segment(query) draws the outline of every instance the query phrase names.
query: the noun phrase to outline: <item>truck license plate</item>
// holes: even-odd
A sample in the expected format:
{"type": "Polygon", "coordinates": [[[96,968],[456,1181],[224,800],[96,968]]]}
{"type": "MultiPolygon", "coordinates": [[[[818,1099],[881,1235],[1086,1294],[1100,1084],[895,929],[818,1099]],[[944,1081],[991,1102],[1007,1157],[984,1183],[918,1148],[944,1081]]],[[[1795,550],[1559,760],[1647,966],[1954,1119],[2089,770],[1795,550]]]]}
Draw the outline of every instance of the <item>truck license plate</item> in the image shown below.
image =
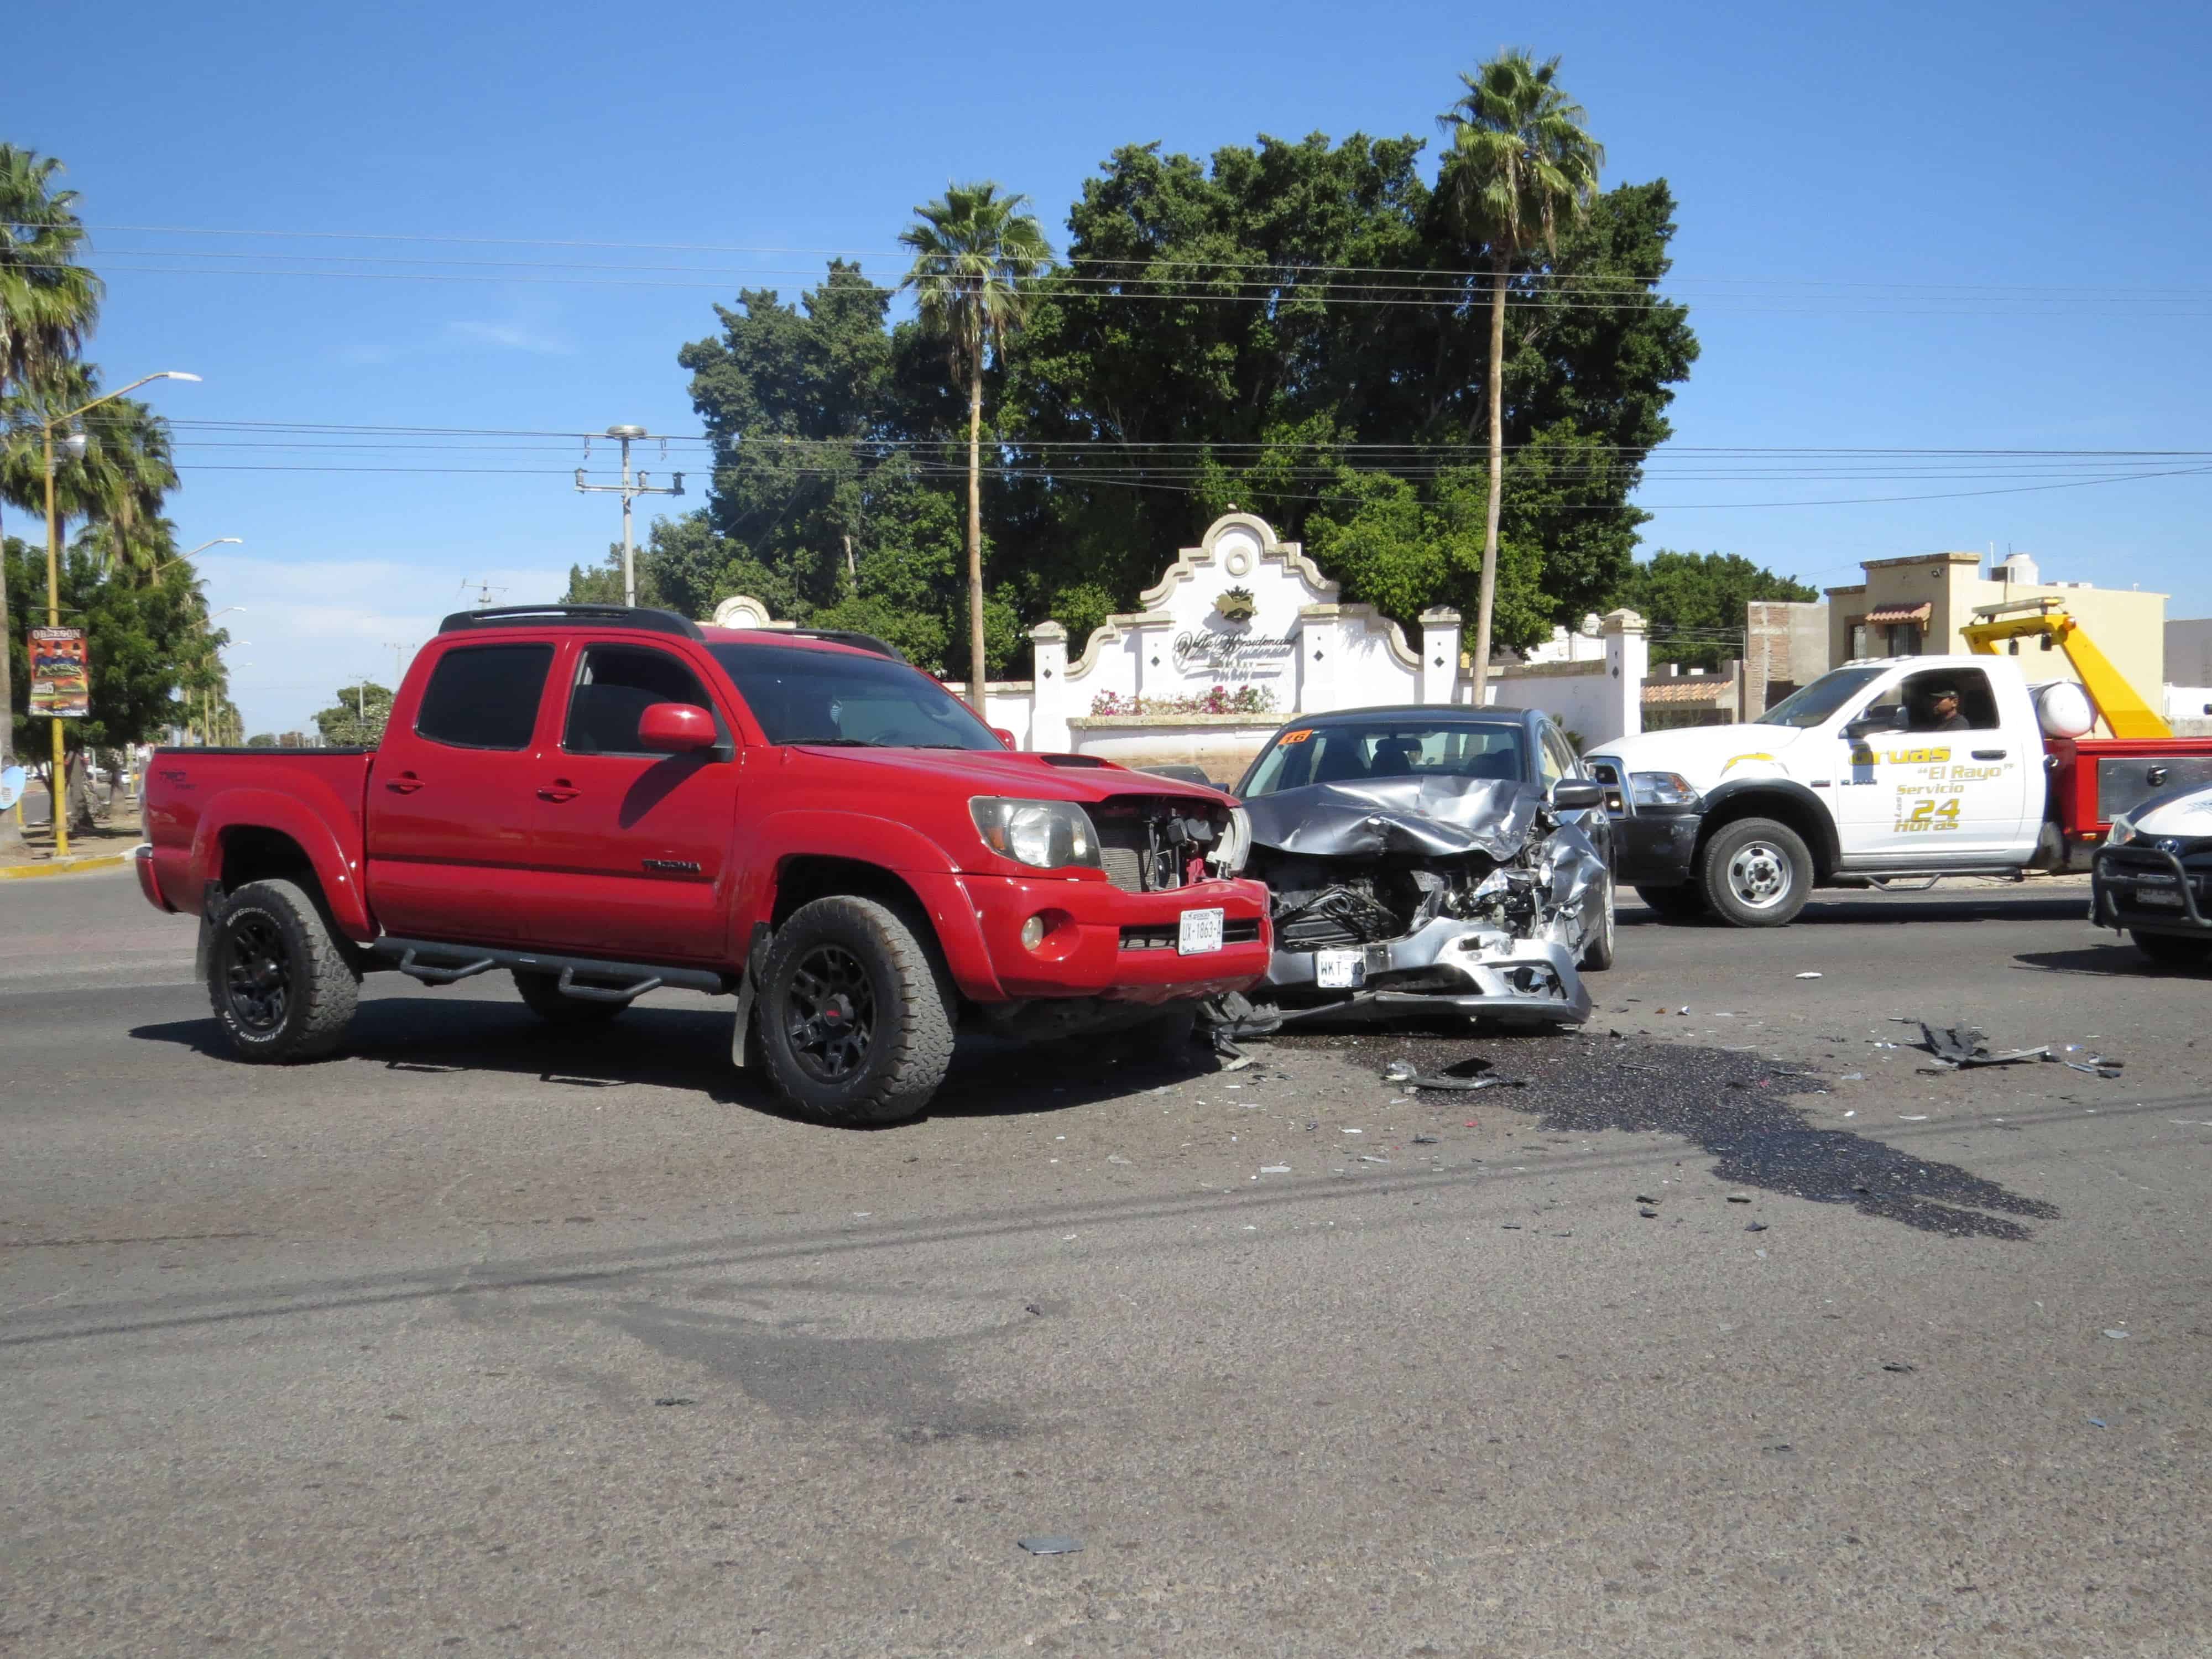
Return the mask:
{"type": "Polygon", "coordinates": [[[2182,908],[2182,896],[2179,890],[2170,888],[2164,889],[2139,887],[2135,895],[2136,902],[2142,905],[2179,908],[2182,908]]]}
{"type": "Polygon", "coordinates": [[[1220,908],[1186,910],[1181,914],[1177,951],[1184,956],[1219,951],[1224,945],[1224,910],[1220,908]]]}
{"type": "Polygon", "coordinates": [[[1363,985],[1365,974],[1364,952],[1358,950],[1324,950],[1315,952],[1316,982],[1318,988],[1353,988],[1363,985]]]}

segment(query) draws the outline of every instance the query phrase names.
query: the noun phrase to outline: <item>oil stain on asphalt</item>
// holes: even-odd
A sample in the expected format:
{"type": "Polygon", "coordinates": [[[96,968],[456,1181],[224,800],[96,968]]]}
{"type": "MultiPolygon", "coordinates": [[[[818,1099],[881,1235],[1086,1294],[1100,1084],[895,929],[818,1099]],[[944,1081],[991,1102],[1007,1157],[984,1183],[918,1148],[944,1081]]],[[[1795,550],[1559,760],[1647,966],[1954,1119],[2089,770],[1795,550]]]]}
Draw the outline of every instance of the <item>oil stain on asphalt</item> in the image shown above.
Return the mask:
{"type": "MultiPolygon", "coordinates": [[[[1848,1131],[1815,1127],[1787,1100],[1820,1089],[1825,1079],[1798,1067],[1724,1049],[1628,1038],[1594,1039],[1580,1035],[1480,1041],[1478,1053],[1500,1077],[1524,1078],[1527,1086],[1487,1088],[1477,1095],[1424,1094],[1428,1102],[1472,1103],[1534,1115],[1546,1132],[1589,1133],[1608,1130],[1676,1135],[1715,1158],[1713,1174],[1730,1186],[1759,1188],[1814,1202],[1850,1206],[1863,1212],[1943,1235],[2020,1241],[2033,1237],[2022,1220],[2055,1220],[2058,1209],[1960,1169],[1848,1131]]],[[[1407,1058],[1425,1075],[1474,1066],[1468,1037],[1418,1035],[1384,1039],[1370,1030],[1346,1058],[1371,1076],[1389,1060],[1407,1058]]],[[[1334,1048],[1347,1044],[1342,1036],[1278,1038],[1284,1047],[1334,1048]]]]}

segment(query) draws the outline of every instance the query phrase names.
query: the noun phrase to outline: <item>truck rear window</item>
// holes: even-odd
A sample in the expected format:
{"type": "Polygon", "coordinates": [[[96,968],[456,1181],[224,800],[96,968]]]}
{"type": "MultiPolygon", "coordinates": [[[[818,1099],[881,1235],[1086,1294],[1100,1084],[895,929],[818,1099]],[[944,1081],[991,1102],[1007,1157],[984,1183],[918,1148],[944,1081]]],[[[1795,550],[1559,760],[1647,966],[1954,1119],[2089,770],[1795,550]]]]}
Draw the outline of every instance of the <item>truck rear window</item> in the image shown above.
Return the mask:
{"type": "Polygon", "coordinates": [[[870,654],[765,644],[722,643],[708,647],[762,726],[769,743],[991,750],[1003,750],[1003,744],[971,710],[939,684],[911,666],[870,654]]]}
{"type": "Polygon", "coordinates": [[[433,671],[415,724],[418,736],[450,746],[519,751],[529,744],[553,654],[550,644],[498,644],[448,649],[433,671]]]}

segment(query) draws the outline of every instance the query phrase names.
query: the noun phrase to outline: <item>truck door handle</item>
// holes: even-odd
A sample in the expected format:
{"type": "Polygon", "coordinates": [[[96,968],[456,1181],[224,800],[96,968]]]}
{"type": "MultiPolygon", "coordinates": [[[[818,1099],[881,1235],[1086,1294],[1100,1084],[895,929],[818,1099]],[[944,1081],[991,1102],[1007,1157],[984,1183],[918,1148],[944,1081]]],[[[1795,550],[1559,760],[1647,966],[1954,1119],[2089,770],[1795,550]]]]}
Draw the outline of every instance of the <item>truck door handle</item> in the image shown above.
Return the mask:
{"type": "Polygon", "coordinates": [[[2008,750],[2002,749],[1993,750],[1976,750],[1971,752],[1976,760],[2000,760],[2005,758],[2008,750]]]}
{"type": "Polygon", "coordinates": [[[568,785],[565,780],[556,780],[554,785],[539,788],[537,793],[541,799],[554,802],[564,802],[577,796],[581,792],[568,785]]]}
{"type": "Polygon", "coordinates": [[[386,781],[386,789],[404,794],[413,793],[423,787],[422,781],[409,771],[386,781]]]}

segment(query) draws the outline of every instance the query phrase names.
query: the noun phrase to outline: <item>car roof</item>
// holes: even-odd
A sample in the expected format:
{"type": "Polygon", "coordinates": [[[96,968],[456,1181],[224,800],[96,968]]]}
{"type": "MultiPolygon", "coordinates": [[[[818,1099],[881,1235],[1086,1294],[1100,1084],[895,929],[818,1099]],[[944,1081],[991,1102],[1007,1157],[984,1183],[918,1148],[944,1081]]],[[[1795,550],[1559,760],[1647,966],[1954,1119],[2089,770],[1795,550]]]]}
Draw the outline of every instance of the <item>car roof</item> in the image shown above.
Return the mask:
{"type": "Polygon", "coordinates": [[[1441,723],[1449,722],[1506,724],[1526,722],[1541,712],[1507,707],[1419,703],[1370,706],[1294,717],[1284,722],[1285,726],[1310,726],[1364,722],[1381,717],[1416,716],[1441,723]]]}

